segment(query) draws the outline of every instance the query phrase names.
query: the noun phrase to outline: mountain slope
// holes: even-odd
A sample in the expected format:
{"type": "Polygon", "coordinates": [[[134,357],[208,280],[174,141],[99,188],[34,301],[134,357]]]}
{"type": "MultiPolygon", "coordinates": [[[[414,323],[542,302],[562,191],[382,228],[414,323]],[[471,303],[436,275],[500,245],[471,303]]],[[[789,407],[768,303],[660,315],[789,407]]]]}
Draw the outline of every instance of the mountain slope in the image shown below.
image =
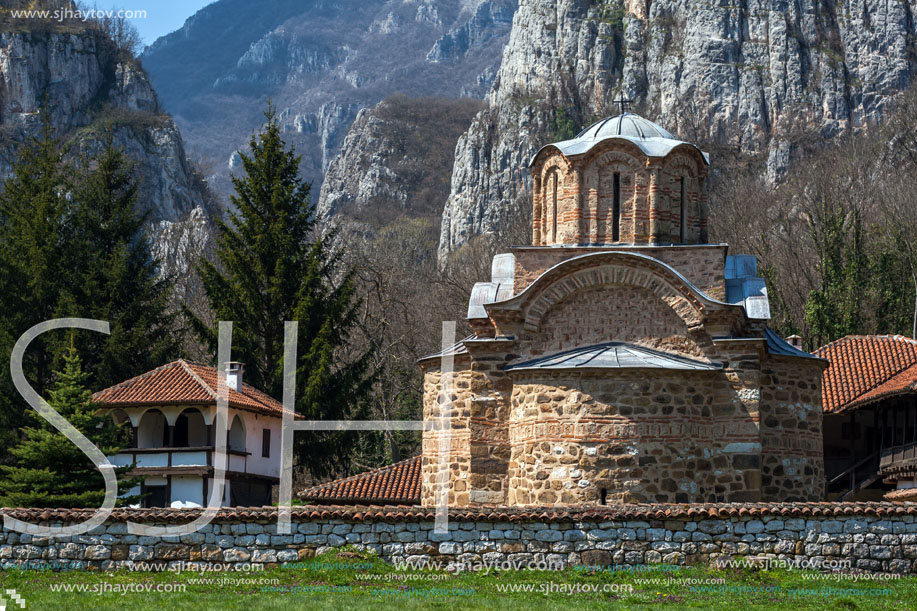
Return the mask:
{"type": "Polygon", "coordinates": [[[482,97],[488,91],[509,32],[516,0],[343,0],[339,2],[274,0],[249,5],[241,0],[220,0],[191,16],[182,29],[155,42],[142,56],[166,108],[175,116],[192,151],[211,160],[211,182],[223,198],[230,192],[229,174],[236,166],[235,151],[245,147],[252,129],[260,123],[268,98],[278,110],[287,138],[303,157],[301,167],[304,176],[314,182],[317,195],[324,174],[343,141],[348,127],[359,111],[399,92],[454,98],[464,95],[482,97]]]}
{"type": "Polygon", "coordinates": [[[516,194],[528,183],[527,162],[538,147],[556,138],[571,136],[569,126],[582,127],[594,118],[616,113],[611,102],[622,92],[640,112],[692,141],[729,143],[746,152],[767,155],[768,176],[778,180],[791,161],[795,136],[816,131],[827,138],[880,118],[890,97],[911,83],[915,70],[915,1],[859,0],[749,0],[727,3],[693,2],[674,0],[521,0],[499,72],[485,108],[458,142],[450,196],[444,210],[439,254],[442,259],[472,236],[495,230],[516,194]]]}
{"type": "Polygon", "coordinates": [[[138,212],[147,214],[153,250],[165,273],[186,277],[189,266],[209,245],[212,233],[209,199],[206,189],[187,161],[181,136],[171,118],[163,112],[143,69],[130,55],[120,50],[100,30],[83,25],[77,28],[44,27],[39,29],[0,32],[0,176],[8,176],[19,145],[40,128],[39,113],[47,101],[53,125],[77,151],[94,151],[102,147],[110,134],[114,145],[123,148],[134,163],[140,180],[138,212]]]}
{"type": "Polygon", "coordinates": [[[452,167],[455,142],[484,104],[470,99],[453,100],[442,98],[410,98],[400,95],[384,100],[372,108],[361,110],[348,132],[340,153],[332,162],[323,183],[318,205],[320,215],[360,223],[370,229],[378,228],[404,217],[421,218],[438,224],[442,203],[449,190],[448,174],[452,167]]]}

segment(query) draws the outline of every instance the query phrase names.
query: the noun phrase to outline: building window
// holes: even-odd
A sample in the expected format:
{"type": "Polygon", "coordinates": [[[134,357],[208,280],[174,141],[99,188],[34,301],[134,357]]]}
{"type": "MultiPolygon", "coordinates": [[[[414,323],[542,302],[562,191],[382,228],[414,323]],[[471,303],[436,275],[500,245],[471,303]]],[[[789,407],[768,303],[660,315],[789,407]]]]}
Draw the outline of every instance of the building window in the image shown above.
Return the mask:
{"type": "Polygon", "coordinates": [[[558,210],[557,206],[558,196],[558,175],[555,171],[552,176],[552,224],[551,239],[554,243],[557,239],[557,224],[558,210]]]}
{"type": "Polygon", "coordinates": [[[270,458],[271,431],[269,429],[264,429],[262,439],[262,458],[270,458]]]}
{"type": "Polygon", "coordinates": [[[613,217],[612,222],[612,241],[617,243],[620,239],[620,224],[621,202],[621,176],[619,172],[615,172],[613,176],[613,208],[612,213],[613,217]]]}
{"type": "Polygon", "coordinates": [[[600,504],[604,506],[605,505],[607,505],[607,489],[603,488],[600,491],[600,504]]]}
{"type": "Polygon", "coordinates": [[[169,491],[167,485],[148,485],[141,483],[141,505],[145,508],[156,508],[167,507],[171,504],[169,501],[169,491]]]}
{"type": "Polygon", "coordinates": [[[687,202],[686,181],[686,177],[681,177],[680,182],[680,243],[687,243],[687,202]]]}

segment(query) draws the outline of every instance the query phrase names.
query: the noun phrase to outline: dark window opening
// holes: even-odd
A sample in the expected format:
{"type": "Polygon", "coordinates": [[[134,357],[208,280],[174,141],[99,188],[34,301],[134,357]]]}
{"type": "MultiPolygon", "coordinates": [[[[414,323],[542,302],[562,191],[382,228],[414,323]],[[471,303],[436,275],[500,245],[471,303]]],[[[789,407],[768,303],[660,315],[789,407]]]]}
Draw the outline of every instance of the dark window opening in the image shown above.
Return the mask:
{"type": "Polygon", "coordinates": [[[252,482],[232,481],[230,485],[230,506],[237,507],[259,507],[271,504],[271,487],[269,484],[260,482],[252,482]]]}
{"type": "Polygon", "coordinates": [[[177,419],[174,427],[173,438],[173,447],[189,447],[189,434],[188,419],[185,414],[181,414],[177,419]]]}
{"type": "Polygon", "coordinates": [[[604,506],[605,505],[607,505],[607,489],[603,488],[600,491],[600,504],[604,506]]]}
{"type": "Polygon", "coordinates": [[[262,439],[262,458],[270,458],[271,431],[269,429],[264,429],[262,439]]]}
{"type": "Polygon", "coordinates": [[[152,508],[165,507],[169,506],[167,495],[168,490],[166,485],[149,486],[145,484],[141,486],[142,504],[143,508],[152,508]]]}
{"type": "Polygon", "coordinates": [[[615,172],[613,176],[613,208],[612,213],[613,217],[612,222],[612,241],[616,242],[620,240],[620,224],[621,202],[621,176],[619,172],[615,172]]]}
{"type": "Polygon", "coordinates": [[[680,180],[680,243],[687,243],[687,203],[686,180],[683,176],[680,180]]]}
{"type": "Polygon", "coordinates": [[[552,227],[551,240],[556,241],[557,237],[558,207],[557,209],[558,193],[558,176],[556,172],[553,174],[552,203],[552,227]]]}

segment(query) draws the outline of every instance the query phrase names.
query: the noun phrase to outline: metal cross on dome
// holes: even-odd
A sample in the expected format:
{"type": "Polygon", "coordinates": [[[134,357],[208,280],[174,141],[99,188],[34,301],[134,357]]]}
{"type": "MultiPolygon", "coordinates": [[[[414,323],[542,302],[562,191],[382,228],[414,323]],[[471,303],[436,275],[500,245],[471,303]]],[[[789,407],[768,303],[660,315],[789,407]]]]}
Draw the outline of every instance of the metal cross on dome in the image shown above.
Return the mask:
{"type": "Polygon", "coordinates": [[[613,104],[617,104],[620,105],[620,110],[621,110],[620,114],[624,114],[628,111],[628,107],[633,101],[626,99],[624,99],[623,90],[618,100],[613,101],[613,104]]]}

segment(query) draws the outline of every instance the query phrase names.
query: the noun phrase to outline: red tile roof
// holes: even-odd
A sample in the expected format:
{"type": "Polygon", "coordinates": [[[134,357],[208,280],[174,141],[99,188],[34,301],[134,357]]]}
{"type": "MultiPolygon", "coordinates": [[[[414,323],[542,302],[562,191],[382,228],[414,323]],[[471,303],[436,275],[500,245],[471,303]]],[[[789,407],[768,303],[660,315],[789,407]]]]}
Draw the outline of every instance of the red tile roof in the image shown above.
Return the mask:
{"type": "Polygon", "coordinates": [[[421,478],[421,455],[394,464],[316,486],[300,492],[298,496],[303,500],[319,504],[414,505],[420,504],[421,478]]]}
{"type": "MultiPolygon", "coordinates": [[[[217,370],[213,367],[177,360],[119,384],[93,394],[93,401],[104,407],[112,408],[125,407],[175,405],[215,405],[217,394],[217,370]]],[[[241,392],[229,388],[229,407],[280,417],[283,411],[282,404],[261,391],[243,383],[241,392]]]]}
{"type": "Polygon", "coordinates": [[[816,355],[829,360],[830,365],[823,374],[823,407],[825,412],[836,413],[895,395],[912,392],[917,394],[917,341],[898,335],[881,335],[877,336],[847,336],[817,350],[816,355]]]}
{"type": "MultiPolygon", "coordinates": [[[[697,520],[723,518],[751,518],[770,516],[782,518],[877,517],[917,515],[917,504],[884,502],[801,502],[787,503],[640,504],[579,507],[531,507],[449,508],[449,520],[473,522],[477,521],[526,523],[531,522],[591,522],[633,520],[697,520]]],[[[434,522],[436,507],[405,506],[395,507],[357,505],[291,507],[290,515],[293,522],[331,519],[358,522],[434,522]]],[[[189,509],[153,508],[145,509],[114,508],[108,522],[136,521],[143,523],[183,523],[199,518],[203,510],[199,508],[189,509]]],[[[0,508],[0,515],[30,522],[82,522],[92,517],[96,509],[0,508]]],[[[220,508],[214,518],[214,522],[257,522],[276,523],[279,511],[277,507],[220,508]]]]}

